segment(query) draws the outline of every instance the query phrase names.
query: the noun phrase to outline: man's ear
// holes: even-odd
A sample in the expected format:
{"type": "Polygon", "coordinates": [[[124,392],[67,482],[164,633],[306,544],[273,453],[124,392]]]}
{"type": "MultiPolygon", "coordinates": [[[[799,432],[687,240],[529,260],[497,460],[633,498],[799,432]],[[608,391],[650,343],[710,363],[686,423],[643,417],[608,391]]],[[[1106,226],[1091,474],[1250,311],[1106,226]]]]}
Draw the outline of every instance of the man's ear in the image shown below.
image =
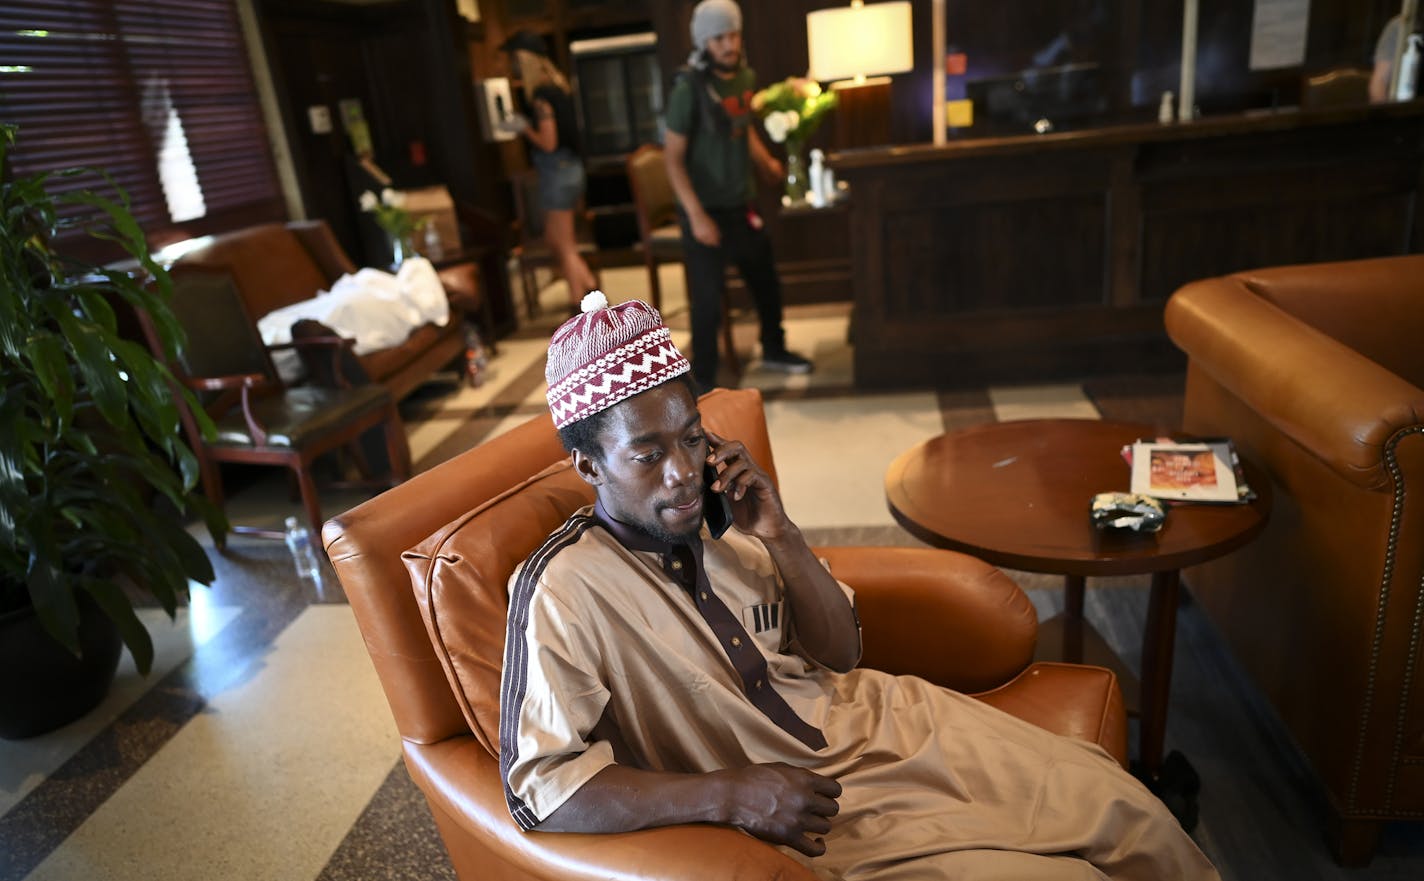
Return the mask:
{"type": "Polygon", "coordinates": [[[597,487],[602,485],[604,480],[600,463],[593,457],[576,448],[572,452],[572,460],[574,469],[582,479],[590,485],[597,487]]]}

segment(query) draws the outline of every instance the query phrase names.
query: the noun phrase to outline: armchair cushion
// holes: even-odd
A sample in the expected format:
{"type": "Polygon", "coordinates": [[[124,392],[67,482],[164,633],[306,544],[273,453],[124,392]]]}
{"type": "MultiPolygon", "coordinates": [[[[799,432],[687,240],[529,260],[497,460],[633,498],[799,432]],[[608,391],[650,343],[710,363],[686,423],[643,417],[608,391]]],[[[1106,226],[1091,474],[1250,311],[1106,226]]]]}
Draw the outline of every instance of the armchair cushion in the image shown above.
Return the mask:
{"type": "Polygon", "coordinates": [[[578,508],[593,502],[593,490],[573,470],[568,459],[555,464],[445,526],[403,555],[432,642],[471,729],[493,756],[499,753],[499,703],[508,599],[507,582],[511,572],[578,508]]]}

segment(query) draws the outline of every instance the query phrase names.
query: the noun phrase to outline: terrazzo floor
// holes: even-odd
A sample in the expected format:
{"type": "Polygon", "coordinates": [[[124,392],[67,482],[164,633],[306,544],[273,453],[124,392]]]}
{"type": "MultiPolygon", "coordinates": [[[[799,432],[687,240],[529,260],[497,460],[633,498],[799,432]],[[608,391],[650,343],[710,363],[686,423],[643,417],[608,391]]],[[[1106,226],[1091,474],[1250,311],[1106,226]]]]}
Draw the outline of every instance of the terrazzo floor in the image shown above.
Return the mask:
{"type": "MultiPolygon", "coordinates": [[[[318,583],[297,579],[281,543],[234,537],[225,555],[212,554],[219,580],[210,588],[197,588],[175,621],[148,614],[159,652],[152,674],[140,679],[127,658],[109,700],[87,718],[38,739],[0,743],[0,881],[35,879],[278,881],[453,878],[423,799],[400,763],[398,738],[349,608],[329,569],[318,583]]],[[[740,383],[761,387],[787,509],[815,543],[918,544],[891,519],[882,497],[885,466],[903,449],[946,430],[993,420],[1052,417],[1125,419],[1170,427],[1179,420],[1182,376],[1124,376],[1036,386],[859,394],[853,388],[846,305],[789,308],[788,343],[817,362],[809,377],[762,372],[752,360],[740,383]]],[[[1189,603],[1181,611],[1169,746],[1189,753],[1205,780],[1197,839],[1229,879],[1396,879],[1424,877],[1424,833],[1419,825],[1391,827],[1371,869],[1344,871],[1330,863],[1320,837],[1319,797],[1272,718],[1189,603]]],[[[544,289],[545,315],[500,344],[479,388],[438,380],[405,400],[403,408],[417,469],[425,469],[542,411],[544,344],[563,296],[560,284],[544,289]]],[[[1089,589],[1088,615],[1129,664],[1135,664],[1145,597],[1139,581],[1117,578],[1089,589]]],[[[234,522],[277,524],[298,509],[281,478],[241,471],[228,508],[234,522]]],[[[688,343],[680,266],[663,266],[664,311],[680,346],[688,343]]],[[[641,268],[604,270],[605,284],[614,301],[647,295],[647,278],[641,268]]],[[[1013,572],[1046,617],[1060,600],[1050,578],[1013,572]]],[[[335,491],[322,499],[328,516],[357,503],[362,495],[335,491]]],[[[751,358],[756,331],[753,317],[740,315],[738,345],[751,358]]]]}

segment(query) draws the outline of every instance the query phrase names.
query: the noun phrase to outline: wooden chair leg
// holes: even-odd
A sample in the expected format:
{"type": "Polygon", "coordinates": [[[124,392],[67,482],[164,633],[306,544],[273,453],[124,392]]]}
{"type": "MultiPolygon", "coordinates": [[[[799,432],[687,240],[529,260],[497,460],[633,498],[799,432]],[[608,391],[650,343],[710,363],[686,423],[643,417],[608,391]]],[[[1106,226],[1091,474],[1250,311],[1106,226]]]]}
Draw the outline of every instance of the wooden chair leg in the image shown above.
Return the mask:
{"type": "Polygon", "coordinates": [[[599,260],[596,251],[585,255],[585,262],[588,266],[594,278],[596,289],[603,290],[603,284],[601,278],[601,269],[599,260]]]}
{"type": "Polygon", "coordinates": [[[301,498],[309,523],[313,531],[314,541],[319,544],[319,538],[314,538],[320,535],[323,523],[321,512],[320,499],[311,471],[312,462],[299,460],[292,465],[292,472],[299,486],[301,498]]]}
{"type": "Polygon", "coordinates": [[[385,423],[385,432],[388,460],[391,464],[391,483],[395,485],[409,478],[412,468],[410,447],[403,423],[395,404],[391,403],[388,417],[385,423]]]}
{"type": "Polygon", "coordinates": [[[519,271],[527,315],[531,320],[539,314],[539,301],[537,285],[537,275],[535,269],[522,259],[519,262],[519,271]]]}
{"type": "Polygon", "coordinates": [[[1331,820],[1329,831],[1329,843],[1336,861],[1343,867],[1364,867],[1370,863],[1378,846],[1382,831],[1383,822],[1374,820],[1349,820],[1334,816],[1331,820]]]}
{"type": "Polygon", "coordinates": [[[651,255],[651,248],[644,246],[647,253],[645,263],[649,276],[650,297],[654,308],[662,312],[660,281],[658,271],[658,261],[651,255]]]}
{"type": "MultiPolygon", "coordinates": [[[[219,511],[225,513],[225,497],[221,474],[221,464],[205,456],[201,456],[199,460],[200,464],[200,477],[205,495],[212,506],[219,511]]],[[[215,537],[215,545],[220,552],[225,550],[227,533],[221,533],[215,537]]]]}

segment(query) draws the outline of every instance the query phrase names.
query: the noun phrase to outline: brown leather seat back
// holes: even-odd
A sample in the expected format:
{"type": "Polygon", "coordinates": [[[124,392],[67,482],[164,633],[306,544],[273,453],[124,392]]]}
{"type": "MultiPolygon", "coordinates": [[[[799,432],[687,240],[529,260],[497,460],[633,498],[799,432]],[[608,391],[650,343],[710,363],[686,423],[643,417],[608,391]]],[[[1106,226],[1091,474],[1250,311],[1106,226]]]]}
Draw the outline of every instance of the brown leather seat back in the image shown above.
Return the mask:
{"type": "MultiPolygon", "coordinates": [[[[275,382],[276,373],[255,325],[248,314],[229,271],[201,265],[183,264],[176,265],[171,271],[172,293],[171,310],[189,339],[179,361],[182,371],[190,377],[218,377],[259,374],[275,382]]],[[[206,393],[204,399],[216,397],[216,393],[206,393]]]]}
{"type": "Polygon", "coordinates": [[[501,681],[508,605],[508,580],[520,563],[536,550],[573,512],[594,500],[594,491],[564,460],[445,527],[403,555],[421,612],[445,672],[472,732],[494,756],[498,756],[501,681]]]}
{"type": "Polygon", "coordinates": [[[676,221],[677,201],[667,175],[663,149],[656,145],[642,145],[628,157],[625,164],[631,190],[637,209],[640,225],[645,226],[645,235],[660,226],[676,221]]]}
{"type": "Polygon", "coordinates": [[[469,726],[453,693],[421,615],[401,554],[441,528],[565,456],[549,417],[545,414],[427,471],[328,521],[323,531],[325,546],[358,622],[403,739],[430,744],[466,731],[469,726]]]}
{"type": "Polygon", "coordinates": [[[1424,254],[1343,262],[1280,267],[1236,274],[1254,293],[1355,351],[1367,357],[1419,388],[1424,388],[1424,348],[1419,341],[1424,338],[1424,254]]]}
{"type": "Polygon", "coordinates": [[[179,265],[200,265],[223,268],[231,272],[254,322],[277,308],[310,299],[319,291],[329,288],[332,278],[326,277],[301,239],[282,223],[268,223],[217,236],[207,245],[184,254],[178,261],[179,265]]]}

